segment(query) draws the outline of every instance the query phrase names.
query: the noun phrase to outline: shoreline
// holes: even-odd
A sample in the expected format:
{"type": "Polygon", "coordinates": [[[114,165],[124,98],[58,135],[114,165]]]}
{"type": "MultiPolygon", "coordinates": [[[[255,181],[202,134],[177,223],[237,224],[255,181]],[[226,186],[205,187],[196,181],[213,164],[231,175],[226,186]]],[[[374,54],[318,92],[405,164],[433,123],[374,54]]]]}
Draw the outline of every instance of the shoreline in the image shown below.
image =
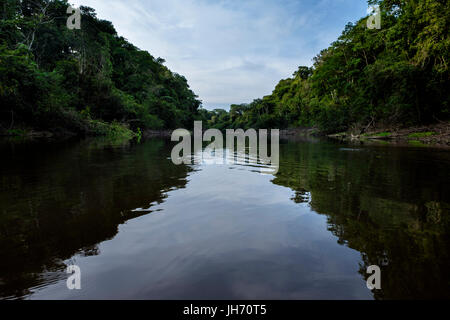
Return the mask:
{"type": "Polygon", "coordinates": [[[149,130],[144,130],[142,133],[142,138],[146,139],[149,138],[159,137],[170,138],[172,134],[173,130],[163,129],[165,130],[153,130],[147,129],[149,130]]]}
{"type": "MultiPolygon", "coordinates": [[[[442,122],[436,124],[420,126],[414,126],[401,128],[392,126],[382,126],[368,130],[364,133],[348,131],[339,133],[327,134],[317,128],[311,127],[304,127],[284,129],[280,129],[280,138],[284,139],[288,138],[325,137],[335,140],[345,142],[369,143],[398,144],[404,144],[414,146],[425,146],[450,148],[450,122],[442,122]]],[[[26,130],[20,130],[15,134],[0,133],[0,138],[21,138],[35,140],[51,141],[70,138],[102,137],[102,135],[82,135],[64,130],[54,132],[47,130],[39,130],[30,129],[26,130]]],[[[167,138],[171,137],[173,130],[164,129],[162,130],[149,130],[142,131],[142,138],[146,139],[158,137],[167,138]]]]}

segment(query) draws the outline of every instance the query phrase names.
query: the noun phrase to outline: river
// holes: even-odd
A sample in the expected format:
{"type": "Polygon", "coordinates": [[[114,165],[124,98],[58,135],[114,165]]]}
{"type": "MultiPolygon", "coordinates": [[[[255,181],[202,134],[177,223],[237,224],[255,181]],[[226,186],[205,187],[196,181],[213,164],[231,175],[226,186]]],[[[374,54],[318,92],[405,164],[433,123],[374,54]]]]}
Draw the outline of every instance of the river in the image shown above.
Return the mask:
{"type": "Polygon", "coordinates": [[[116,143],[103,139],[46,143],[32,142],[0,142],[0,298],[7,299],[391,299],[450,298],[450,154],[449,150],[415,147],[346,145],[326,140],[281,141],[279,171],[274,175],[260,173],[257,167],[246,163],[174,165],[170,158],[173,143],[163,139],[151,139],[141,142],[116,143]],[[78,265],[81,271],[81,290],[68,290],[67,285],[67,265],[78,265]],[[377,264],[381,270],[381,290],[367,289],[367,268],[377,264]]]}

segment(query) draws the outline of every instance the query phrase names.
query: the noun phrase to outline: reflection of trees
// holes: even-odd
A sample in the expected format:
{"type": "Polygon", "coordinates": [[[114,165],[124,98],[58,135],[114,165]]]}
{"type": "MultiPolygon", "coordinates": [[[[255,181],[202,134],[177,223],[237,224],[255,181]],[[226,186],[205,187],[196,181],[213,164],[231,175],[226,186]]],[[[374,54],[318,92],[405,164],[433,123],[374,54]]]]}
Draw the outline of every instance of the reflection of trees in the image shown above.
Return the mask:
{"type": "Polygon", "coordinates": [[[38,285],[43,281],[44,271],[62,271],[65,267],[63,260],[68,259],[76,253],[87,256],[98,254],[97,244],[116,235],[119,225],[130,219],[149,212],[131,212],[138,207],[149,208],[151,203],[164,201],[165,193],[174,188],[181,188],[185,187],[188,168],[184,166],[175,166],[165,159],[170,156],[169,146],[159,140],[136,146],[128,144],[113,147],[101,144],[97,140],[92,142],[59,144],[55,145],[0,145],[2,157],[0,191],[0,297],[25,295],[28,288],[38,285]]]}
{"type": "Polygon", "coordinates": [[[313,210],[328,217],[329,230],[338,237],[338,242],[361,252],[363,262],[359,272],[367,279],[366,270],[369,265],[378,264],[382,269],[382,290],[373,293],[376,299],[435,298],[450,297],[450,207],[445,198],[450,193],[448,165],[450,159],[448,153],[416,152],[404,149],[382,149],[342,150],[331,144],[288,144],[282,146],[280,157],[280,170],[273,182],[293,189],[297,193],[293,201],[300,202],[309,191],[311,195],[310,204],[313,210]]]}

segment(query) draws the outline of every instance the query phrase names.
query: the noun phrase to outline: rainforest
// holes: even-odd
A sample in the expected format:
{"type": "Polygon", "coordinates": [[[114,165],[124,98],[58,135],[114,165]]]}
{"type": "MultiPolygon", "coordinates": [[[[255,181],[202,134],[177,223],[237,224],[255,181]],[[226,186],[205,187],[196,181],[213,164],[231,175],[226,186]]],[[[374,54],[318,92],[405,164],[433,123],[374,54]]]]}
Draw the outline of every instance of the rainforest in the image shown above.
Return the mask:
{"type": "MultiPolygon", "coordinates": [[[[146,312],[161,309],[166,319],[182,319],[184,309],[210,308],[218,319],[239,304],[228,300],[265,300],[248,307],[238,310],[246,315],[283,319],[272,300],[405,300],[450,298],[450,73],[450,0],[259,0],[255,1],[147,0],[23,0],[0,0],[0,300],[225,300],[226,305],[190,302],[153,304],[146,312]],[[367,25],[380,21],[379,29],[367,25]],[[376,19],[367,7],[376,8],[376,19]]],[[[313,312],[330,310],[334,315],[350,306],[338,303],[329,308],[313,305],[313,312]]],[[[284,304],[296,315],[308,305],[284,304]]]]}

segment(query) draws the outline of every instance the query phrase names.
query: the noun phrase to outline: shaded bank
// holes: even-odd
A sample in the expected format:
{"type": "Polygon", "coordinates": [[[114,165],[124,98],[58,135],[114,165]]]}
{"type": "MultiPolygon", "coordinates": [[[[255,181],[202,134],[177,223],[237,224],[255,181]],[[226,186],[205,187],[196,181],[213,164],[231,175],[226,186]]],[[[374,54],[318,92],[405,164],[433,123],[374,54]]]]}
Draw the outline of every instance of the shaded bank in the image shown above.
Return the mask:
{"type": "Polygon", "coordinates": [[[165,60],[138,48],[119,35],[111,22],[98,18],[94,8],[80,6],[82,28],[78,30],[69,30],[66,25],[68,0],[39,0],[31,1],[7,0],[0,5],[0,105],[0,135],[29,135],[32,131],[49,133],[53,135],[72,134],[82,136],[107,135],[112,131],[127,134],[141,130],[171,128],[190,126],[197,115],[201,103],[189,86],[186,78],[170,70],[164,65],[165,60]]]}
{"type": "Polygon", "coordinates": [[[330,135],[327,137],[340,140],[354,142],[358,141],[360,142],[381,141],[386,142],[407,144],[415,146],[432,146],[450,148],[450,122],[442,122],[433,125],[410,127],[404,127],[388,126],[375,129],[357,131],[353,130],[341,133],[330,135]]]}

